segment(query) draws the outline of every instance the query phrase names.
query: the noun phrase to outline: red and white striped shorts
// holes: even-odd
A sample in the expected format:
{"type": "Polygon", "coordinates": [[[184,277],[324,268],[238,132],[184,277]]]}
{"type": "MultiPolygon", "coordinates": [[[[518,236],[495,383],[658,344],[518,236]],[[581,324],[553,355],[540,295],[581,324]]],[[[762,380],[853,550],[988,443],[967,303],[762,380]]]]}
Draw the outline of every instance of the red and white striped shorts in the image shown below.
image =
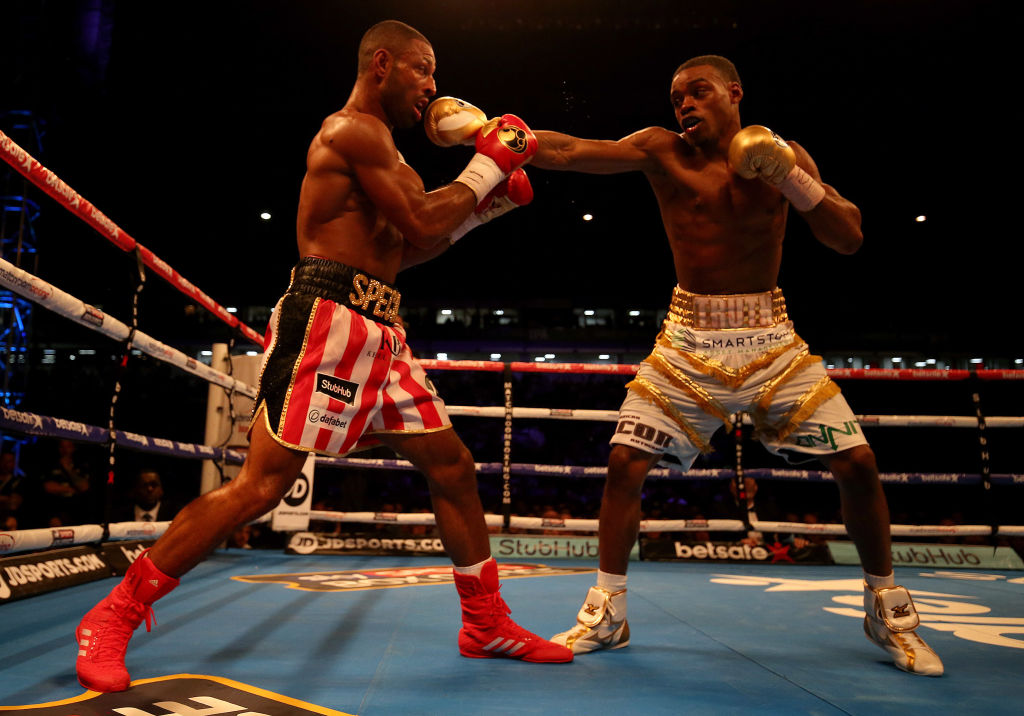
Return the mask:
{"type": "Polygon", "coordinates": [[[404,328],[373,317],[372,302],[365,302],[367,275],[342,264],[324,259],[304,258],[293,272],[292,285],[276,306],[268,331],[259,388],[250,431],[262,413],[269,432],[285,447],[340,456],[379,444],[373,433],[424,433],[451,427],[443,401],[434,392],[421,365],[411,355],[404,328]]]}

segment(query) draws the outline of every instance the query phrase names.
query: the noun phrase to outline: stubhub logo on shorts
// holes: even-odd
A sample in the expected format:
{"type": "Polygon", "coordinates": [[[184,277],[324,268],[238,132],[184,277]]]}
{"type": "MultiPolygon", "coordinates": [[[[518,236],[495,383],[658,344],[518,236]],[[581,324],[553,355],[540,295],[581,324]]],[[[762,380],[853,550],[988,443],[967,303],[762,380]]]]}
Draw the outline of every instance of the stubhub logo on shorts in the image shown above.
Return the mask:
{"type": "Polygon", "coordinates": [[[344,380],[329,374],[317,373],[317,379],[316,392],[324,393],[334,399],[347,403],[352,404],[359,384],[344,380]]]}

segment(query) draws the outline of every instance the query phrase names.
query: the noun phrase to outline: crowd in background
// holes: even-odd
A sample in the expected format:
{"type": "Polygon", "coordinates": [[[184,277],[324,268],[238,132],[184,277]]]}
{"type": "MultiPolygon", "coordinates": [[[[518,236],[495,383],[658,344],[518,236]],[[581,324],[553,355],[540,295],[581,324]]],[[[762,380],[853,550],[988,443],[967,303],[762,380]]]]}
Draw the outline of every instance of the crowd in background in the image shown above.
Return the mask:
{"type": "MultiPolygon", "coordinates": [[[[107,487],[107,446],[31,437],[17,453],[7,449],[0,456],[0,530],[28,529],[141,518],[140,500],[152,505],[155,491],[162,507],[148,517],[162,522],[198,493],[200,462],[118,451],[114,485],[107,487]]],[[[998,486],[989,491],[973,485],[885,485],[893,524],[1021,524],[1019,486],[998,486]]],[[[431,508],[425,480],[413,471],[386,471],[355,468],[324,468],[317,471],[314,494],[315,509],[334,511],[429,512],[431,508]]],[[[874,428],[868,433],[883,472],[979,472],[978,435],[972,430],[874,428]]],[[[513,424],[511,455],[514,463],[605,466],[613,423],[517,419],[513,424]]],[[[553,520],[598,517],[602,478],[512,475],[512,514],[553,520]]],[[[737,519],[746,516],[724,480],[650,479],[643,488],[644,519],[737,519]]],[[[512,394],[515,406],[614,410],[621,400],[626,376],[521,374],[515,377],[512,394]]],[[[760,480],[756,500],[757,515],[764,520],[815,523],[841,523],[835,484],[760,480]]],[[[855,410],[905,413],[908,397],[917,412],[967,414],[970,406],[964,386],[943,386],[943,395],[931,384],[899,386],[904,394],[894,399],[892,386],[880,386],[866,395],[862,385],[843,385],[855,410]]],[[[494,405],[502,403],[502,374],[438,371],[431,376],[448,405],[494,405]]],[[[455,428],[478,462],[502,461],[504,420],[454,417],[455,428]]],[[[1010,431],[988,431],[993,472],[1020,472],[1010,431]]],[[[695,468],[733,468],[736,459],[732,436],[721,431],[712,441],[716,452],[698,459],[695,468]]],[[[501,475],[481,474],[478,483],[486,512],[503,513],[501,475]]],[[[231,540],[238,547],[280,546],[282,539],[260,525],[241,530],[231,540]]],[[[750,440],[744,442],[743,463],[746,468],[787,466],[750,440]]],[[[433,534],[429,528],[326,523],[323,530],[374,531],[433,534]]],[[[381,448],[359,457],[395,457],[381,448]]],[[[1000,391],[989,390],[984,398],[990,406],[1000,391]]],[[[1012,414],[1011,407],[996,406],[994,413],[1012,414]]]]}

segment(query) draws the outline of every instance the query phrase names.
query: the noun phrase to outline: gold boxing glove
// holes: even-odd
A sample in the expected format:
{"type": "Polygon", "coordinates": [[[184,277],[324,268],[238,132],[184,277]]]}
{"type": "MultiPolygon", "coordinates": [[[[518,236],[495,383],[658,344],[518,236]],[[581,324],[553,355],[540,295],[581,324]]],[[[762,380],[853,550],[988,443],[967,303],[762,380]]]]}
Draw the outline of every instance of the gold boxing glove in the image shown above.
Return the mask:
{"type": "Polygon", "coordinates": [[[780,137],[767,128],[759,125],[751,125],[740,130],[732,139],[728,152],[729,164],[738,175],[746,179],[759,178],[778,189],[798,211],[805,212],[815,208],[826,195],[824,187],[797,165],[795,151],[780,137]]]}
{"type": "Polygon", "coordinates": [[[751,125],[740,130],[733,138],[730,144],[728,153],[729,163],[737,174],[746,179],[760,178],[770,184],[779,185],[796,165],[796,158],[793,149],[783,140],[766,127],[758,125],[751,125]]]}
{"type": "Polygon", "coordinates": [[[462,100],[452,97],[442,97],[431,103],[424,117],[424,129],[430,141],[439,146],[448,147],[460,144],[473,144],[476,135],[487,122],[486,114],[478,108],[462,100]]]}

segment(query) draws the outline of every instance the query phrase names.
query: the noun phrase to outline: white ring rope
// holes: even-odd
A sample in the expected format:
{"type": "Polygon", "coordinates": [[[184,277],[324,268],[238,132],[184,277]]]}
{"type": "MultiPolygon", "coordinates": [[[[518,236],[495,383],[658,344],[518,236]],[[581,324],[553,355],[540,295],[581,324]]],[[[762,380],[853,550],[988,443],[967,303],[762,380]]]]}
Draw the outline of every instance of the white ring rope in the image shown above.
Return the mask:
{"type": "MultiPolygon", "coordinates": [[[[890,427],[940,427],[977,428],[979,424],[978,418],[973,416],[909,415],[858,415],[856,419],[863,424],[890,427]]],[[[546,419],[618,422],[618,410],[603,410],[513,407],[513,417],[523,419],[546,419]]],[[[500,406],[445,406],[449,415],[494,418],[504,418],[506,409],[500,406]]],[[[987,427],[1000,428],[1015,428],[1024,427],[1024,417],[985,417],[987,427]]],[[[743,416],[744,424],[753,424],[748,416],[743,416]]]]}
{"type": "MultiPolygon", "coordinates": [[[[830,369],[826,370],[830,377],[841,379],[909,381],[961,381],[976,377],[983,380],[1024,380],[1024,370],[1014,369],[981,369],[975,370],[953,369],[830,369]]],[[[606,374],[629,375],[636,374],[639,364],[519,362],[514,361],[508,364],[512,372],[552,373],[561,374],[606,374]]],[[[501,362],[476,360],[447,360],[419,359],[419,363],[426,369],[501,372],[506,364],[501,362]]]]}
{"type": "MultiPolygon", "coordinates": [[[[805,523],[751,520],[749,529],[741,520],[725,519],[692,520],[640,520],[640,532],[720,532],[744,532],[751,528],[756,531],[802,534],[847,535],[845,525],[838,524],[805,523]]],[[[309,519],[338,523],[358,523],[420,525],[436,525],[433,513],[334,512],[313,510],[309,519]]],[[[992,534],[992,527],[985,525],[914,525],[892,524],[889,532],[894,536],[976,536],[992,534]]],[[[510,527],[523,529],[597,532],[599,523],[597,519],[553,518],[511,516],[510,527]]],[[[500,527],[504,524],[502,515],[487,514],[485,518],[489,527],[500,527]]],[[[998,527],[999,534],[1024,534],[1024,526],[998,527]]]]}
{"type": "MultiPolygon", "coordinates": [[[[0,257],[0,284],[29,300],[92,330],[103,334],[118,341],[125,341],[131,331],[126,324],[14,265],[0,257]]],[[[172,365],[222,387],[253,398],[257,395],[256,389],[181,352],[137,330],[133,338],[133,346],[152,357],[172,365]]]]}
{"type": "Polygon", "coordinates": [[[103,525],[95,524],[79,525],[68,527],[19,530],[2,533],[6,538],[2,550],[4,554],[22,552],[98,542],[105,540],[144,540],[155,539],[164,533],[171,524],[167,522],[134,522],[110,523],[105,531],[103,525]]]}

